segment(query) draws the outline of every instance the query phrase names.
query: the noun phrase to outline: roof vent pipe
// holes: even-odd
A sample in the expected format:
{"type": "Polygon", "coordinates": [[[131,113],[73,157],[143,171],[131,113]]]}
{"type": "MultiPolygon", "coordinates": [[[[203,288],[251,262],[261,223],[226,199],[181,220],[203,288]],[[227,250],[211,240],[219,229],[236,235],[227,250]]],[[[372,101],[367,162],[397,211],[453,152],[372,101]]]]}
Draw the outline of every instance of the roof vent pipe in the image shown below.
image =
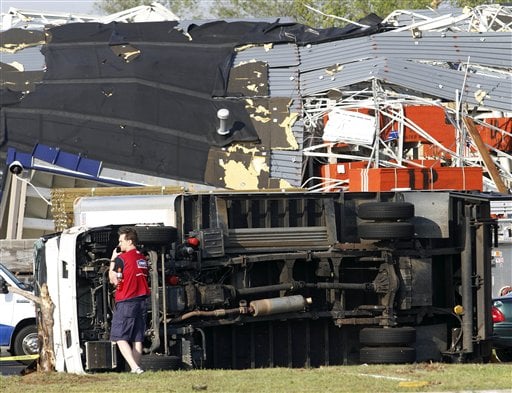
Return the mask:
{"type": "Polygon", "coordinates": [[[216,132],[220,135],[224,136],[228,134],[229,134],[230,130],[227,127],[227,121],[229,117],[230,114],[228,109],[222,108],[217,111],[217,116],[220,121],[219,127],[216,132]]]}

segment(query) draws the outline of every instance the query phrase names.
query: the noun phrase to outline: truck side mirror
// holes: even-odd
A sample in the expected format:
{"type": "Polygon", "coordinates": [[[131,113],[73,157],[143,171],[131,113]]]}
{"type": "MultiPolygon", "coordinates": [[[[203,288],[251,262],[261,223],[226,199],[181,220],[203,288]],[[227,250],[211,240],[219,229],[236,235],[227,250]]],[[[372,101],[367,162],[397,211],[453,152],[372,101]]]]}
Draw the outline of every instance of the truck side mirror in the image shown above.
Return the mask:
{"type": "Polygon", "coordinates": [[[0,293],[6,294],[9,293],[9,292],[6,281],[5,280],[3,277],[0,277],[0,293]]]}

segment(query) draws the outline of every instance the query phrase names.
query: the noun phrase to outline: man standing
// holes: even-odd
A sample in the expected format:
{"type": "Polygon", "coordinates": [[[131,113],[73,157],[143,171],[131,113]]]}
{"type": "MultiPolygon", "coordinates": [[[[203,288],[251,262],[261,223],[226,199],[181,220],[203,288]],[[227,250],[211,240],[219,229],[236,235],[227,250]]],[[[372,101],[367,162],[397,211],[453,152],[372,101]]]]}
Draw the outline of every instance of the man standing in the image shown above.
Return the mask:
{"type": "Polygon", "coordinates": [[[138,240],[137,233],[134,228],[125,227],[119,230],[119,252],[115,248],[112,254],[109,273],[109,280],[116,288],[115,298],[116,304],[113,316],[110,339],[116,343],[121,353],[131,368],[131,372],[139,374],[143,372],[140,366],[140,362],[142,354],[147,309],[146,300],[151,293],[147,282],[148,272],[148,264],[146,258],[136,248],[138,240]],[[122,279],[118,279],[118,273],[122,273],[122,279]]]}

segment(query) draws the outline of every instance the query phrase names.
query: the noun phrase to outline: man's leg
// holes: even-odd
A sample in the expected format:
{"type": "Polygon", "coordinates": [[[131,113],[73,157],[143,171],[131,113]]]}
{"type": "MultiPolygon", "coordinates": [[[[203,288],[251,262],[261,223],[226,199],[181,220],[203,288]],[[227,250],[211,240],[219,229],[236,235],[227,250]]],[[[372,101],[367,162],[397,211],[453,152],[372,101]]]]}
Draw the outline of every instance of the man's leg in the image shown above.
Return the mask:
{"type": "Polygon", "coordinates": [[[142,358],[143,347],[143,343],[141,342],[134,342],[132,351],[132,355],[136,363],[140,366],[141,356],[142,358]]]}
{"type": "Polygon", "coordinates": [[[129,365],[132,371],[136,370],[139,366],[138,367],[138,362],[135,360],[131,345],[126,341],[125,340],[121,340],[116,342],[122,355],[129,365]]]}

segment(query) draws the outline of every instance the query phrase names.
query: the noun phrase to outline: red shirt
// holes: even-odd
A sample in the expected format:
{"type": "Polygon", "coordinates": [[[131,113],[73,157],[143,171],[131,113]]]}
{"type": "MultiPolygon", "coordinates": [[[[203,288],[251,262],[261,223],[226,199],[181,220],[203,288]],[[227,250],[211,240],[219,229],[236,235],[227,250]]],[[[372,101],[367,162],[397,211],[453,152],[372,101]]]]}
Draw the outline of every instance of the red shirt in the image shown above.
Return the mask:
{"type": "Polygon", "coordinates": [[[148,272],[148,264],[145,256],[136,249],[132,249],[117,256],[114,269],[117,273],[118,267],[121,267],[123,275],[123,279],[122,288],[116,290],[115,297],[116,302],[138,297],[143,296],[147,296],[151,293],[147,282],[148,272]]]}

